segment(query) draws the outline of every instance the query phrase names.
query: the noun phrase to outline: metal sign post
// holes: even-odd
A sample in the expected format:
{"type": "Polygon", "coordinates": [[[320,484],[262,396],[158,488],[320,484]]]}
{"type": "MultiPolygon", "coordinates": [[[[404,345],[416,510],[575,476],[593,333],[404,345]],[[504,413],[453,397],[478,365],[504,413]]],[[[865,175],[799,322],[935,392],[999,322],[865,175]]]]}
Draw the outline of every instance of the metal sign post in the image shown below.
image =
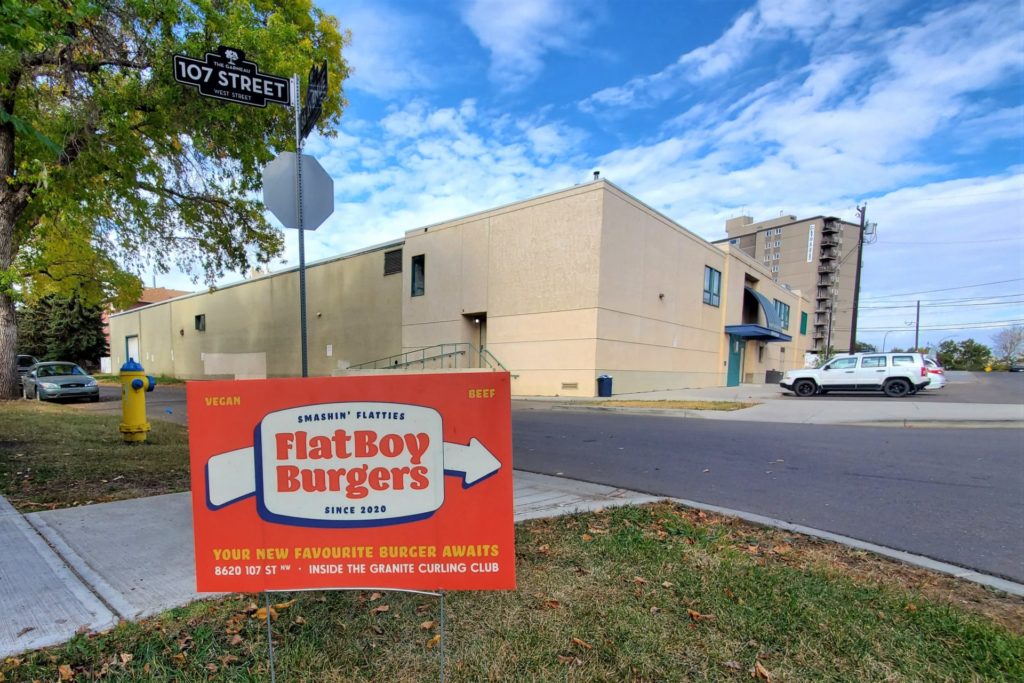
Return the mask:
{"type": "Polygon", "coordinates": [[[304,231],[302,207],[302,146],[301,121],[302,107],[300,97],[300,82],[299,77],[296,73],[292,78],[294,93],[294,102],[297,163],[295,165],[296,228],[298,229],[299,259],[300,330],[301,362],[302,377],[308,377],[307,319],[306,314],[306,287],[305,274],[304,231]]]}

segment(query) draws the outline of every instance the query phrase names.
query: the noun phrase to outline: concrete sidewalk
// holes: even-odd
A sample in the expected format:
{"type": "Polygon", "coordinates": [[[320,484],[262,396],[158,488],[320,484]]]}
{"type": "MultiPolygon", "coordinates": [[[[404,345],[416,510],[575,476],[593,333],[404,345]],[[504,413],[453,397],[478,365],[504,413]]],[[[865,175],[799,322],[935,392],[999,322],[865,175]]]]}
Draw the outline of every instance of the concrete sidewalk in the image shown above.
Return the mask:
{"type": "MultiPolygon", "coordinates": [[[[626,411],[696,419],[804,424],[836,424],[898,426],[971,426],[1024,427],[1024,403],[965,403],[939,402],[925,391],[909,398],[889,399],[879,396],[877,400],[846,400],[840,395],[817,398],[800,398],[783,391],[776,385],[743,384],[739,386],[657,391],[615,395],[609,398],[541,397],[515,397],[514,402],[519,408],[544,407],[552,409],[626,411]],[[618,408],[601,406],[610,401],[675,401],[679,400],[755,402],[759,405],[732,411],[690,410],[647,408],[618,408]]],[[[952,380],[951,384],[973,382],[966,372],[965,377],[952,380]]]]}
{"type": "MultiPolygon", "coordinates": [[[[211,595],[195,593],[191,501],[189,492],[20,515],[0,496],[0,618],[0,657],[68,641],[78,632],[100,631],[111,628],[120,620],[134,620],[211,595]]],[[[661,498],[610,487],[524,472],[514,471],[515,521],[620,505],[640,504],[661,498]]]]}

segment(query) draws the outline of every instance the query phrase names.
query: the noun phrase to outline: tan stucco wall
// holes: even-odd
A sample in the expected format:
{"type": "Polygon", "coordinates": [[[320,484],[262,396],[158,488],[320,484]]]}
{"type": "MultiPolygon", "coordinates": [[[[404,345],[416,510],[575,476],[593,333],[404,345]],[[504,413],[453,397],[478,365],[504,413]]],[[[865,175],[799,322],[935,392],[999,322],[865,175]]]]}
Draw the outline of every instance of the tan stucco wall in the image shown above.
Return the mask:
{"type": "MultiPolygon", "coordinates": [[[[299,376],[301,372],[298,272],[293,270],[115,315],[110,318],[112,364],[115,370],[125,361],[125,336],[139,334],[141,362],[147,372],[189,379],[299,376]],[[206,315],[206,331],[195,330],[195,315],[206,315]]],[[[401,275],[383,276],[383,252],[395,248],[394,244],[308,266],[306,275],[307,302],[308,363],[310,375],[329,375],[334,369],[398,353],[401,342],[401,275]]]]}
{"type": "Polygon", "coordinates": [[[601,251],[601,270],[596,374],[612,375],[615,394],[670,388],[717,386],[724,383],[724,371],[720,363],[723,320],[721,309],[703,304],[703,282],[705,265],[723,271],[725,256],[722,251],[610,185],[604,196],[601,251]]]}
{"type": "Polygon", "coordinates": [[[403,267],[402,342],[405,351],[441,343],[466,342],[478,346],[480,332],[473,319],[485,320],[486,348],[513,372],[512,393],[519,395],[593,395],[596,317],[598,286],[602,184],[590,184],[464,218],[407,232],[403,267]],[[425,293],[421,296],[411,297],[412,258],[421,253],[425,260],[425,293]]]}

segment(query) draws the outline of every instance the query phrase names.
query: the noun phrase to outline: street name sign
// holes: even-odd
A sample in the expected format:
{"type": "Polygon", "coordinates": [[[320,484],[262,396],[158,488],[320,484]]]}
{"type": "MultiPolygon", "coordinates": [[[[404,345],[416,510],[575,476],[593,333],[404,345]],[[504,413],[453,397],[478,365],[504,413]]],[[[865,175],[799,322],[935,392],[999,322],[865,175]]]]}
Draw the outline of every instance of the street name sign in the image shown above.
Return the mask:
{"type": "Polygon", "coordinates": [[[386,588],[410,590],[495,590],[516,588],[509,373],[470,372],[362,377],[333,377],[197,382],[187,385],[197,590],[205,592],[248,592],[335,588],[386,588]]]}
{"type": "MultiPolygon", "coordinates": [[[[291,152],[282,152],[263,169],[263,197],[266,208],[287,228],[298,229],[295,174],[297,154],[291,152]]],[[[314,157],[302,154],[302,221],[304,230],[315,230],[334,212],[334,187],[333,180],[314,157]]]]}
{"type": "Polygon", "coordinates": [[[174,78],[177,82],[198,88],[200,94],[204,96],[257,107],[265,107],[268,102],[291,106],[289,79],[261,73],[257,64],[245,60],[243,51],[221,45],[216,52],[206,53],[205,60],[198,60],[184,55],[174,54],[173,59],[174,78]]]}
{"type": "Polygon", "coordinates": [[[328,83],[327,76],[327,64],[326,59],[320,66],[314,65],[309,72],[308,85],[300,120],[300,139],[306,138],[318,121],[322,112],[322,104],[327,92],[328,83]]]}

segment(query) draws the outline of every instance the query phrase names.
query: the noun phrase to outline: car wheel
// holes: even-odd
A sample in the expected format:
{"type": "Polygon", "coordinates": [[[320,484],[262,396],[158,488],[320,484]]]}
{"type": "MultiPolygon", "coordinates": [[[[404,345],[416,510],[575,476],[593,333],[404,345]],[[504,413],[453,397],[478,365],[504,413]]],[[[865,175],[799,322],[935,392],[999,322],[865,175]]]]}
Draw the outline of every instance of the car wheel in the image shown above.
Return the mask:
{"type": "Polygon", "coordinates": [[[816,386],[811,380],[799,380],[794,384],[793,391],[795,395],[802,397],[806,397],[814,395],[816,392],[816,386]]]}
{"type": "Polygon", "coordinates": [[[888,381],[883,388],[885,394],[890,397],[903,397],[910,394],[911,388],[910,384],[906,381],[897,379],[888,381]]]}

